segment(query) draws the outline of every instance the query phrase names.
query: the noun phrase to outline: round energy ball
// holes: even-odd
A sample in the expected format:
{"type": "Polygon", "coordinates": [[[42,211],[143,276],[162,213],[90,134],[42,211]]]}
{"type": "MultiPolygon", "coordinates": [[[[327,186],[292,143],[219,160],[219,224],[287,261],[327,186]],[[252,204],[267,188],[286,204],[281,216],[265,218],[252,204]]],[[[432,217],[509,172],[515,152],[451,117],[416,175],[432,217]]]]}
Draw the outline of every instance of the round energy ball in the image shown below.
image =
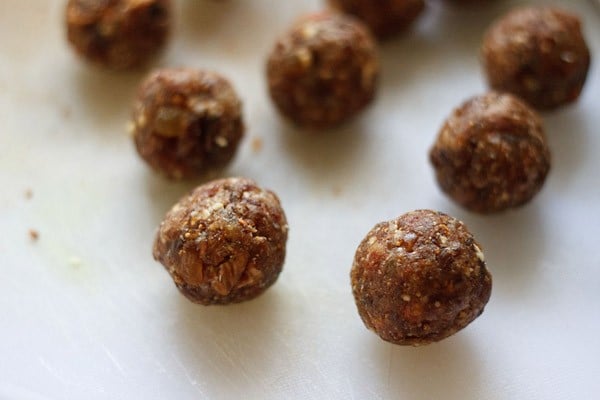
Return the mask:
{"type": "Polygon", "coordinates": [[[363,110],[374,99],[378,76],[379,64],[375,43],[367,28],[355,18],[335,13],[321,13],[311,15],[300,20],[293,28],[278,39],[268,58],[267,73],[268,85],[271,97],[281,113],[299,126],[314,128],[328,128],[345,122],[363,110]]]}
{"type": "Polygon", "coordinates": [[[481,314],[490,297],[492,285],[492,278],[486,267],[481,247],[474,239],[463,223],[445,214],[428,210],[417,210],[403,215],[396,219],[378,224],[369,232],[357,249],[351,272],[352,289],[359,314],[367,328],[373,331],[386,341],[401,345],[424,345],[441,340],[464,328],[481,314]]]}
{"type": "Polygon", "coordinates": [[[80,56],[94,64],[108,68],[118,70],[138,67],[144,64],[162,48],[167,40],[171,24],[171,0],[69,0],[66,7],[66,14],[67,36],[69,42],[80,56]]]}
{"type": "Polygon", "coordinates": [[[216,73],[188,68],[168,68],[154,71],[147,76],[140,86],[133,108],[132,119],[130,126],[138,153],[152,168],[172,179],[181,179],[198,177],[227,165],[233,158],[244,133],[241,102],[230,83],[223,77],[216,73]]]}
{"type": "Polygon", "coordinates": [[[383,39],[390,37],[404,30],[415,21],[425,8],[425,4],[424,0],[329,0],[329,4],[336,9],[348,14],[354,15],[365,23],[378,38],[383,39]]]}
{"type": "Polygon", "coordinates": [[[550,154],[539,115],[525,103],[512,95],[491,92],[484,95],[472,98],[464,103],[446,120],[430,152],[430,160],[435,170],[437,180],[442,190],[456,202],[471,211],[482,213],[493,213],[520,206],[528,202],[541,190],[550,169],[550,154]]]}
{"type": "Polygon", "coordinates": [[[551,7],[529,7],[517,9],[508,13],[490,27],[484,38],[481,51],[483,64],[489,85],[496,90],[512,93],[520,97],[536,108],[543,110],[553,109],[576,100],[580,95],[585,82],[590,64],[590,53],[581,31],[580,21],[578,17],[566,11],[551,7]]]}
{"type": "Polygon", "coordinates": [[[166,215],[158,230],[153,249],[153,257],[164,265],[182,294],[195,303],[207,305],[236,303],[249,300],[261,294],[277,280],[284,262],[288,229],[285,215],[278,198],[273,192],[262,189],[251,180],[243,178],[230,178],[213,181],[197,188],[178,202],[166,215]]]}

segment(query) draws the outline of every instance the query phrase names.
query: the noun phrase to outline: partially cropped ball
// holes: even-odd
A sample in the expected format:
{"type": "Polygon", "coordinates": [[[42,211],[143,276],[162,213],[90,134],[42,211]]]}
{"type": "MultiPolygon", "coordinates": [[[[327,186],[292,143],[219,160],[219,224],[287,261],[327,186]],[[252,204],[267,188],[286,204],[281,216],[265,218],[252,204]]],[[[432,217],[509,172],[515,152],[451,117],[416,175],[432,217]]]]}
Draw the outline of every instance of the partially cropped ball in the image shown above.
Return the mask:
{"type": "Polygon", "coordinates": [[[154,258],[162,263],[183,295],[194,302],[205,305],[236,303],[249,300],[261,294],[277,280],[284,262],[288,229],[285,215],[278,198],[273,192],[258,187],[255,182],[244,178],[230,178],[215,181],[202,185],[183,198],[168,212],[160,226],[155,241],[153,251],[154,258]]]}
{"type": "Polygon", "coordinates": [[[111,69],[119,70],[138,67],[144,64],[162,48],[167,40],[171,25],[171,0],[69,0],[66,7],[66,20],[68,40],[79,55],[94,64],[111,69]]]}
{"type": "Polygon", "coordinates": [[[529,7],[514,10],[503,17],[491,26],[485,36],[481,50],[484,67],[489,84],[493,89],[512,93],[520,97],[536,108],[544,110],[553,109],[574,101],[579,97],[585,83],[590,64],[590,53],[582,34],[580,21],[578,17],[566,11],[551,7],[529,7]]]}
{"type": "Polygon", "coordinates": [[[270,95],[275,104],[283,115],[300,126],[315,128],[327,128],[343,123],[358,114],[369,105],[375,96],[379,67],[379,63],[374,40],[366,27],[353,17],[332,13],[320,13],[304,18],[294,25],[292,29],[278,39],[268,58],[267,67],[267,76],[270,95]]]}
{"type": "Polygon", "coordinates": [[[440,188],[455,201],[469,210],[482,213],[493,213],[520,206],[530,201],[542,188],[550,168],[550,153],[539,115],[525,103],[511,95],[492,92],[471,99],[462,104],[445,122],[430,152],[430,159],[435,171],[440,188]]]}
{"type": "Polygon", "coordinates": [[[438,341],[452,335],[465,327],[482,313],[491,293],[492,279],[486,268],[482,248],[475,240],[463,223],[445,214],[428,210],[418,210],[403,215],[396,219],[378,224],[369,232],[357,249],[351,273],[352,290],[359,313],[366,327],[378,334],[382,339],[396,344],[418,346],[438,341]]]}
{"type": "Polygon", "coordinates": [[[415,21],[421,14],[425,7],[425,0],[329,0],[330,5],[341,11],[355,16],[364,22],[378,38],[384,39],[403,31],[415,21]]]}
{"type": "Polygon", "coordinates": [[[172,179],[194,178],[224,167],[233,159],[244,133],[241,102],[229,81],[217,73],[187,68],[168,68],[155,71],[148,75],[139,88],[132,115],[131,128],[137,150],[141,157],[154,169],[172,179]]]}

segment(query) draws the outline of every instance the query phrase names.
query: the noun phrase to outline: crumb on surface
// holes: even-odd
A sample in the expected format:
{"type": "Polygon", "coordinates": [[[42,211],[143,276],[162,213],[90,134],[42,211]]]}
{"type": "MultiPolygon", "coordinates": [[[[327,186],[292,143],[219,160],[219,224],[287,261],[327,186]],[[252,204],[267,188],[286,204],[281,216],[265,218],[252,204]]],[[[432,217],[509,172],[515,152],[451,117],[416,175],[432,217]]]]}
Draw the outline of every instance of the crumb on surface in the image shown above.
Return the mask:
{"type": "Polygon", "coordinates": [[[72,267],[77,268],[81,266],[82,264],[82,259],[76,256],[70,256],[68,260],[68,264],[72,267]]]}
{"type": "Polygon", "coordinates": [[[252,138],[251,143],[251,147],[253,152],[255,153],[259,153],[262,149],[264,144],[262,138],[257,136],[257,137],[252,138]]]}
{"type": "Polygon", "coordinates": [[[39,233],[37,230],[33,229],[29,229],[28,233],[31,241],[34,242],[38,241],[39,237],[39,233]]]}
{"type": "Polygon", "coordinates": [[[29,188],[27,188],[24,193],[25,198],[28,200],[32,199],[33,195],[33,190],[29,188]]]}

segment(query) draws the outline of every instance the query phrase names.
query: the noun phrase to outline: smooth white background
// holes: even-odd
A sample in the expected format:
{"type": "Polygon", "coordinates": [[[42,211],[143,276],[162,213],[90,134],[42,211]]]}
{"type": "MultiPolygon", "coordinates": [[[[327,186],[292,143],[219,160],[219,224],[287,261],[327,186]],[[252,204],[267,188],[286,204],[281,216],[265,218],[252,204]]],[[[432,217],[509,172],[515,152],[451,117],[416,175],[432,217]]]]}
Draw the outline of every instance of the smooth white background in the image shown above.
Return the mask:
{"type": "MultiPolygon", "coordinates": [[[[600,396],[600,254],[600,158],[600,63],[594,62],[583,96],[577,104],[544,116],[554,165],[543,192],[527,207],[495,216],[476,216],[455,206],[438,190],[426,155],[444,118],[463,100],[486,90],[478,61],[478,47],[487,24],[517,3],[539,3],[495,0],[482,7],[449,7],[435,0],[410,32],[381,46],[382,78],[377,102],[365,114],[337,131],[309,135],[279,119],[266,94],[263,63],[276,35],[302,13],[320,9],[320,1],[231,0],[227,1],[178,0],[171,43],[154,65],[186,65],[217,70],[231,79],[243,99],[248,131],[235,162],[222,175],[246,175],[279,193],[291,224],[287,260],[279,281],[263,296],[246,304],[207,308],[191,304],[178,294],[167,273],[151,257],[151,245],[157,224],[174,201],[199,182],[173,184],[153,174],[137,156],[125,129],[132,98],[143,72],[114,74],[90,67],[73,56],[64,39],[63,1],[1,0],[0,13],[0,399],[231,399],[235,398],[372,399],[592,399],[600,396]],[[369,229],[376,223],[416,208],[440,209],[464,220],[483,245],[494,280],[493,295],[483,315],[465,330],[443,342],[423,348],[405,348],[387,344],[363,327],[354,306],[349,283],[349,270],[356,246],[369,229]],[[28,237],[28,229],[39,230],[40,238],[34,244],[28,237]],[[258,137],[264,143],[260,152],[252,149],[251,142],[258,137]]],[[[600,58],[600,17],[587,0],[558,2],[581,14],[592,54],[600,58]]]]}

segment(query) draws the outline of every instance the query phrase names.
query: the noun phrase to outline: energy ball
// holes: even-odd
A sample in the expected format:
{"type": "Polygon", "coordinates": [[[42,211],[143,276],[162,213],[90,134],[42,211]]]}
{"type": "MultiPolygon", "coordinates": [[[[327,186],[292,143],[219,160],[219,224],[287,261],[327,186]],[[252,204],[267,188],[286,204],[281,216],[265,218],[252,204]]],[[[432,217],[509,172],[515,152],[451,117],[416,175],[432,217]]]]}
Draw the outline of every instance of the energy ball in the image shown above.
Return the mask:
{"type": "Polygon", "coordinates": [[[169,68],[155,71],[149,74],[140,86],[133,110],[132,120],[130,125],[137,150],[142,158],[154,169],[172,179],[184,179],[202,176],[209,172],[226,166],[233,158],[244,133],[241,102],[230,83],[217,73],[187,68],[169,68]]]}
{"type": "Polygon", "coordinates": [[[481,50],[483,63],[488,82],[493,89],[512,93],[520,97],[536,108],[542,110],[549,110],[574,101],[579,97],[585,82],[590,64],[590,52],[582,35],[580,21],[577,16],[557,8],[547,7],[530,7],[517,9],[509,13],[491,26],[485,36],[481,50]]]}
{"type": "Polygon", "coordinates": [[[80,56],[94,64],[116,70],[128,69],[138,67],[144,64],[162,48],[167,40],[171,24],[171,0],[69,0],[66,7],[67,38],[75,50],[80,56]]]}
{"type": "Polygon", "coordinates": [[[369,232],[357,249],[351,272],[352,289],[359,314],[367,328],[375,332],[384,340],[395,344],[418,346],[436,342],[452,335],[465,327],[481,314],[490,297],[493,279],[487,270],[482,249],[462,222],[445,214],[429,210],[417,210],[403,215],[396,219],[378,224],[369,232]]]}
{"type": "Polygon", "coordinates": [[[469,210],[481,213],[492,213],[523,205],[532,199],[542,188],[550,168],[550,154],[539,115],[525,103],[512,95],[492,92],[481,96],[472,98],[464,103],[446,120],[430,152],[430,160],[435,169],[437,180],[442,190],[456,202],[469,210]]]}
{"type": "Polygon", "coordinates": [[[153,257],[166,268],[180,292],[193,302],[204,305],[222,305],[249,300],[261,294],[277,280],[284,262],[288,229],[285,215],[278,198],[273,192],[262,189],[253,181],[245,178],[229,178],[210,182],[199,187],[183,198],[167,213],[158,230],[153,249],[153,257]]]}
{"type": "Polygon", "coordinates": [[[321,13],[311,15],[302,19],[288,32],[280,37],[268,58],[267,67],[268,85],[271,97],[281,113],[299,126],[314,128],[328,128],[345,122],[363,110],[374,98],[378,79],[379,63],[375,43],[367,28],[355,18],[335,13],[321,13]]]}
{"type": "Polygon", "coordinates": [[[424,0],[329,0],[330,5],[341,11],[355,16],[364,22],[378,38],[384,39],[394,35],[404,30],[415,21],[425,8],[425,4],[424,0]]]}

